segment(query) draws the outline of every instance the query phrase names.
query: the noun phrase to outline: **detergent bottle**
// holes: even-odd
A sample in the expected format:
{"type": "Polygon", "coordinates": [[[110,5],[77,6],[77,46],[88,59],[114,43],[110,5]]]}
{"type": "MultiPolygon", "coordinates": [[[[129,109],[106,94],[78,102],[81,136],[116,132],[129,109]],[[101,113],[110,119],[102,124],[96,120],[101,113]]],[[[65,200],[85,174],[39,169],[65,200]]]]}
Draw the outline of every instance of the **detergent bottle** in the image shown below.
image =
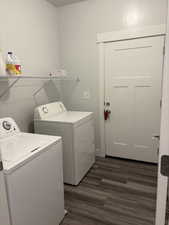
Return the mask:
{"type": "Polygon", "coordinates": [[[6,67],[7,71],[10,75],[20,75],[21,73],[21,67],[20,60],[16,57],[18,56],[15,56],[12,52],[8,52],[6,67]]]}
{"type": "Polygon", "coordinates": [[[6,68],[4,60],[3,59],[2,52],[0,49],[0,76],[5,76],[6,74],[6,68]]]}
{"type": "Polygon", "coordinates": [[[12,52],[8,52],[6,63],[6,70],[9,75],[14,75],[15,73],[15,67],[13,59],[13,53],[12,52]]]}

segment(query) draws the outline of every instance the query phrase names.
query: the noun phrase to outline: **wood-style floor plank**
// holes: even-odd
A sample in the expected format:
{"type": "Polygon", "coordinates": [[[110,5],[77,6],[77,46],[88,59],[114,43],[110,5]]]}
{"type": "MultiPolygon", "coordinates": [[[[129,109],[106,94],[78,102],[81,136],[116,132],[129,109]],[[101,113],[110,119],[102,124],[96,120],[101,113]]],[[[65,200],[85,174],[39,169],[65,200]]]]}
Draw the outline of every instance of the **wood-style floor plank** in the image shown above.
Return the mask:
{"type": "Polygon", "coordinates": [[[155,219],[156,190],[157,184],[157,165],[133,161],[111,158],[97,158],[96,163],[78,187],[76,187],[65,185],[65,206],[68,211],[68,213],[61,225],[154,225],[155,219]]]}

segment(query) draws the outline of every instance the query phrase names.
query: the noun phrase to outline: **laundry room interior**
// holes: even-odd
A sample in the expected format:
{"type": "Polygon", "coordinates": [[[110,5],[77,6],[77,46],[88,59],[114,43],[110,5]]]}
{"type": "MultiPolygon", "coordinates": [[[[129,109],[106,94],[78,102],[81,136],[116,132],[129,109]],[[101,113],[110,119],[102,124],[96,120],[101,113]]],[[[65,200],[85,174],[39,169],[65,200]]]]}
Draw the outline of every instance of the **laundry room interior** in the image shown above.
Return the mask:
{"type": "Polygon", "coordinates": [[[0,148],[0,225],[164,225],[169,224],[168,180],[169,174],[169,69],[169,16],[168,0],[37,0],[0,0],[0,148]]]}

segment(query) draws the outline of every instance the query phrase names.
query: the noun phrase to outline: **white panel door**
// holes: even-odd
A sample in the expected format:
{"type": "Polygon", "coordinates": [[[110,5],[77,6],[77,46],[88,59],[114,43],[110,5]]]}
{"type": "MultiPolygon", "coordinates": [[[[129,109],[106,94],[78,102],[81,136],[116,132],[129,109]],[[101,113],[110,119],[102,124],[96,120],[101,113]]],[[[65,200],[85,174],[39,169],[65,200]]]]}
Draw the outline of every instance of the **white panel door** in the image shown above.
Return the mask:
{"type": "Polygon", "coordinates": [[[105,49],[105,103],[108,103],[106,109],[111,111],[109,118],[105,123],[106,137],[106,155],[132,159],[151,162],[157,162],[158,156],[158,141],[152,137],[160,135],[160,117],[161,111],[160,107],[161,95],[161,87],[163,67],[163,58],[164,36],[159,36],[155,37],[151,37],[108,43],[106,44],[105,49]]]}

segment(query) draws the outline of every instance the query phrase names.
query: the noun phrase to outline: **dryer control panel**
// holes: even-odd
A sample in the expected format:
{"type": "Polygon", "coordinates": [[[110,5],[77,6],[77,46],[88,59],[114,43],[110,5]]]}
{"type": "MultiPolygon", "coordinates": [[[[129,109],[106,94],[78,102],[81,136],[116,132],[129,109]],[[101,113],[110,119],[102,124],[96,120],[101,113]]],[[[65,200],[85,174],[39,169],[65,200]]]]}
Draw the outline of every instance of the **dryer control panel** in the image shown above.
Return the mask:
{"type": "Polygon", "coordinates": [[[11,118],[4,118],[0,119],[0,138],[4,137],[3,138],[5,137],[3,136],[7,136],[13,134],[17,132],[20,132],[20,130],[15,121],[11,118]]]}

